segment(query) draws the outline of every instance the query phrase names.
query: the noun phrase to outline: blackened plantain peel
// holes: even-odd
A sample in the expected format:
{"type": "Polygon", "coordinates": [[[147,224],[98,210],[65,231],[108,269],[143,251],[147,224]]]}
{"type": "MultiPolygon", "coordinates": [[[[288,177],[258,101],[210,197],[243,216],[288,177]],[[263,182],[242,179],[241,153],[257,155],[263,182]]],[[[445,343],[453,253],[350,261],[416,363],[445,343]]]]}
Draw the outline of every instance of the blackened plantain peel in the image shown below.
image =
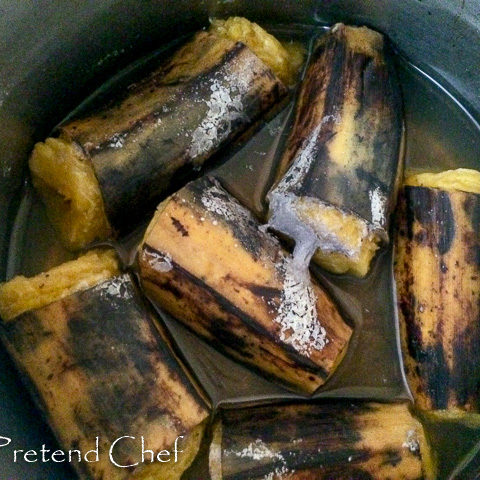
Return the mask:
{"type": "Polygon", "coordinates": [[[121,273],[114,252],[110,250],[96,250],[32,278],[18,277],[0,286],[0,335],[3,343],[14,361],[33,397],[65,451],[78,450],[84,454],[91,450],[98,450],[97,461],[73,461],[72,465],[81,479],[104,480],[178,480],[195,457],[200,445],[209,412],[204,396],[174,354],[164,330],[154,320],[130,275],[121,273]],[[160,451],[181,449],[176,462],[142,461],[142,438],[146,447],[157,458],[160,451]],[[132,465],[128,469],[117,466],[132,465]]]}
{"type": "Polygon", "coordinates": [[[380,244],[388,240],[389,217],[396,200],[396,187],[399,174],[403,129],[400,93],[386,42],[382,35],[365,27],[355,27],[337,24],[317,42],[299,94],[294,125],[281,161],[279,180],[269,194],[270,215],[269,226],[293,238],[297,244],[304,244],[316,263],[335,273],[349,273],[362,277],[368,273],[372,259],[380,244]]]}
{"type": "Polygon", "coordinates": [[[235,17],[224,22],[216,21],[209,31],[202,31],[151,74],[132,86],[115,101],[94,112],[62,124],[58,129],[58,138],[49,138],[35,146],[29,164],[34,185],[43,198],[50,219],[56,228],[65,246],[73,250],[82,248],[94,241],[107,239],[131,231],[173,188],[196,176],[205,162],[216,152],[236,139],[254,131],[254,126],[280,104],[289,90],[276,73],[289,82],[303,59],[301,50],[290,53],[266,31],[245,19],[235,17]],[[272,60],[282,57],[282,63],[272,60]]]}

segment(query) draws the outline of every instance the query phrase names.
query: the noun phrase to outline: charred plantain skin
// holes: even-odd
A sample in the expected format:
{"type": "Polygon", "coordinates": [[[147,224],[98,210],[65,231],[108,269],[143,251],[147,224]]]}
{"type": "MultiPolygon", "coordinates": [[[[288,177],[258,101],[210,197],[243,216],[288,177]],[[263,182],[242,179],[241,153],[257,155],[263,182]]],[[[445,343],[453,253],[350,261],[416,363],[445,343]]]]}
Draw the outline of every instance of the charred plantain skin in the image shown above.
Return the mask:
{"type": "Polygon", "coordinates": [[[318,41],[302,84],[296,107],[296,118],[279,167],[279,181],[269,194],[271,226],[299,241],[298,233],[291,228],[292,222],[298,222],[306,228],[304,234],[315,239],[318,248],[313,260],[333,273],[349,273],[359,276],[367,275],[372,257],[382,241],[388,241],[389,216],[395,205],[397,180],[399,175],[403,129],[401,99],[388,48],[382,35],[364,27],[355,27],[337,24],[318,41]]]}
{"type": "Polygon", "coordinates": [[[264,375],[282,382],[289,387],[311,393],[324,383],[334,370],[346,350],[352,331],[342,318],[333,302],[314,280],[296,278],[291,258],[271,235],[259,230],[259,222],[214,180],[206,177],[189,184],[161,204],[147,231],[139,252],[139,268],[142,283],[148,295],[164,309],[226,354],[254,368],[264,375]]]}
{"type": "Polygon", "coordinates": [[[95,240],[108,238],[113,232],[124,233],[133,228],[132,218],[139,222],[172,187],[172,180],[176,185],[188,178],[192,178],[209,157],[224,146],[249,130],[287,94],[287,89],[266,64],[244,44],[210,32],[201,31],[155,72],[129,89],[122,98],[98,111],[60,126],[58,132],[59,138],[51,138],[35,147],[30,162],[33,182],[44,198],[52,221],[57,227],[66,245],[73,249],[80,248],[95,240]],[[64,167],[67,158],[72,170],[81,172],[65,185],[54,174],[64,167]],[[91,193],[91,203],[86,202],[81,193],[87,187],[72,189],[67,185],[72,182],[86,182],[91,193]],[[78,222],[71,225],[73,211],[78,222]]]}
{"type": "MultiPolygon", "coordinates": [[[[460,176],[458,171],[447,175],[456,182],[444,183],[445,173],[431,176],[419,175],[408,179],[401,196],[398,216],[395,271],[404,362],[408,381],[418,408],[426,410],[458,409],[471,412],[479,412],[480,374],[480,194],[458,190],[460,176]]],[[[480,180],[476,190],[480,192],[480,180]]]]}
{"type": "Polygon", "coordinates": [[[314,480],[348,480],[352,479],[379,480],[418,480],[422,478],[433,478],[429,472],[429,451],[421,424],[412,417],[406,404],[384,404],[337,401],[333,403],[273,405],[258,407],[223,410],[215,426],[210,452],[210,472],[212,480],[258,480],[263,479],[314,480]]]}
{"type": "Polygon", "coordinates": [[[101,189],[107,216],[112,226],[120,232],[130,228],[131,218],[153,207],[163,193],[167,191],[175,175],[188,166],[198,168],[216,151],[243,131],[280,100],[287,91],[268,68],[246,46],[202,31],[162,69],[159,80],[154,77],[120,105],[102,114],[108,116],[104,121],[102,115],[74,122],[62,128],[62,136],[81,145],[90,157],[101,189]],[[138,107],[138,116],[130,106],[131,102],[138,107]],[[118,148],[114,138],[118,138],[123,148],[118,148]]]}
{"type": "Polygon", "coordinates": [[[30,310],[2,323],[0,329],[1,338],[62,446],[65,450],[76,449],[84,453],[95,448],[96,437],[99,438],[99,462],[72,462],[81,479],[110,480],[167,480],[178,479],[192,461],[198,450],[208,412],[207,407],[199,392],[172,352],[167,338],[162,329],[155,324],[129,275],[115,275],[92,287],[78,291],[34,310],[30,310]],[[180,436],[178,463],[141,463],[141,439],[143,435],[146,447],[156,453],[172,448],[176,438],[180,436]],[[118,468],[109,460],[109,450],[113,442],[125,434],[136,438],[121,440],[115,450],[115,461],[123,466],[139,462],[137,467],[118,468]]]}

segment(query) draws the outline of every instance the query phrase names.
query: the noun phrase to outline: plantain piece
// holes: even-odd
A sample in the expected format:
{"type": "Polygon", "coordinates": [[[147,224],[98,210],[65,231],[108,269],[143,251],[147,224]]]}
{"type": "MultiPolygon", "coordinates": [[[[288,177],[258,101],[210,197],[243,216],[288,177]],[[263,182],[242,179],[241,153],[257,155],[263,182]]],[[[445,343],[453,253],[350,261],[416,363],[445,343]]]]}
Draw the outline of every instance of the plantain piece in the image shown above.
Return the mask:
{"type": "Polygon", "coordinates": [[[34,186],[40,195],[46,207],[48,217],[58,233],[63,244],[71,250],[79,249],[96,240],[103,240],[109,238],[113,233],[106,215],[101,191],[91,162],[80,146],[74,142],[56,138],[47,138],[44,143],[40,142],[36,144],[29,160],[29,166],[34,186]]]}
{"type": "Polygon", "coordinates": [[[430,453],[421,424],[411,415],[406,404],[384,404],[337,401],[329,403],[309,404],[294,404],[225,410],[221,412],[219,421],[215,423],[209,458],[211,480],[305,480],[309,479],[322,480],[362,479],[377,480],[417,480],[421,478],[433,478],[430,459],[430,453]]]}
{"type": "Polygon", "coordinates": [[[334,370],[344,354],[352,332],[351,328],[344,322],[332,300],[308,274],[304,275],[272,236],[260,230],[258,221],[213,179],[205,177],[189,184],[160,204],[141,244],[138,261],[141,280],[147,294],[165,310],[226,354],[252,367],[267,377],[276,379],[290,387],[311,393],[324,383],[334,370]]]}
{"type": "MultiPolygon", "coordinates": [[[[68,249],[78,249],[96,240],[103,240],[132,228],[134,221],[140,221],[172,187],[172,181],[179,183],[186,177],[192,177],[212,154],[249,130],[274,108],[288,91],[269,66],[256,55],[257,50],[262,58],[271,58],[274,66],[278,47],[267,32],[252,24],[252,50],[238,40],[230,29],[228,36],[204,31],[200,32],[157,70],[128,90],[123,97],[93,113],[61,125],[58,130],[59,138],[50,138],[35,146],[29,163],[34,185],[43,197],[50,218],[68,249]]],[[[230,20],[229,26],[241,21],[243,26],[251,25],[246,19],[230,20]]],[[[250,34],[243,31],[239,40],[247,40],[250,34]]],[[[290,64],[285,57],[283,69],[290,64]]]]}
{"type": "Polygon", "coordinates": [[[249,47],[265,64],[269,66],[272,70],[285,85],[291,85],[295,84],[306,53],[304,46],[297,42],[282,43],[257,24],[242,17],[231,17],[226,20],[216,19],[212,19],[210,31],[225,38],[228,38],[236,42],[240,41],[249,47]]]}
{"type": "Polygon", "coordinates": [[[388,48],[382,35],[364,27],[354,27],[338,24],[318,40],[302,84],[296,108],[295,121],[280,163],[279,179],[268,195],[271,227],[291,237],[298,243],[309,244],[315,254],[313,260],[329,271],[363,276],[367,274],[372,259],[381,242],[387,241],[390,215],[396,201],[396,187],[400,169],[401,146],[403,132],[400,94],[388,48]]]}
{"type": "Polygon", "coordinates": [[[3,293],[15,285],[18,295],[29,295],[37,290],[40,298],[34,305],[20,305],[18,299],[8,295],[1,296],[2,312],[8,312],[0,327],[1,338],[62,446],[67,450],[80,451],[82,456],[90,450],[97,450],[97,456],[91,453],[88,461],[78,461],[77,453],[73,453],[73,465],[82,479],[105,480],[177,480],[193,460],[199,447],[208,413],[205,401],[172,352],[169,342],[162,329],[155,325],[129,274],[120,274],[111,251],[96,251],[31,279],[15,279],[1,287],[3,293]],[[168,450],[172,455],[160,457],[165,463],[155,460],[162,450],[168,450]],[[147,451],[142,462],[142,438],[147,451]],[[114,462],[120,465],[132,465],[130,469],[117,467],[114,462]],[[6,305],[13,298],[14,307],[6,305]],[[100,263],[103,267],[102,274],[98,273],[100,263]],[[174,453],[175,443],[180,453],[174,453]],[[97,261],[91,262],[94,254],[97,261]]]}
{"type": "Polygon", "coordinates": [[[94,249],[75,260],[64,263],[32,278],[27,278],[23,276],[17,276],[8,282],[0,284],[0,317],[5,321],[11,320],[23,313],[55,302],[78,291],[87,289],[120,274],[117,257],[113,250],[94,249]]]}
{"type": "Polygon", "coordinates": [[[401,196],[398,217],[395,270],[403,355],[407,378],[418,408],[426,410],[457,409],[472,412],[479,412],[480,376],[480,204],[480,173],[463,169],[435,174],[423,174],[408,178],[401,196]]]}

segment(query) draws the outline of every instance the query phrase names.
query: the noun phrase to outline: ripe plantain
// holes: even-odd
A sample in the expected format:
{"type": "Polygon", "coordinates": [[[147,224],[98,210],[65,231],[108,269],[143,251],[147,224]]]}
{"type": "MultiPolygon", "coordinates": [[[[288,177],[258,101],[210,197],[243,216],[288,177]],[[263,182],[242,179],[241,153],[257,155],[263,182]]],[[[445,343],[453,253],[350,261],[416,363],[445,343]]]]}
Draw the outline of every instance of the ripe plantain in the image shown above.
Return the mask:
{"type": "Polygon", "coordinates": [[[269,193],[270,226],[294,239],[298,243],[311,243],[316,251],[313,260],[333,273],[350,273],[357,276],[365,276],[369,270],[371,261],[382,240],[387,242],[390,216],[396,200],[396,186],[401,164],[402,114],[400,94],[388,47],[382,35],[365,27],[355,27],[338,24],[318,40],[302,84],[297,104],[294,124],[281,160],[278,182],[269,193]]]}
{"type": "Polygon", "coordinates": [[[422,410],[461,410],[473,412],[479,412],[480,371],[480,173],[470,170],[461,169],[437,174],[420,174],[407,178],[401,197],[398,216],[395,271],[404,362],[407,378],[417,405],[422,410]]]}
{"type": "Polygon", "coordinates": [[[411,414],[406,404],[383,404],[339,400],[322,403],[275,405],[224,410],[220,414],[220,419],[215,423],[209,458],[211,480],[308,480],[355,480],[359,479],[378,480],[417,480],[421,478],[432,478],[429,446],[426,442],[422,426],[411,414]]]}
{"type": "Polygon", "coordinates": [[[50,218],[68,249],[79,249],[95,240],[103,240],[120,233],[128,232],[172,189],[172,180],[177,184],[194,175],[211,155],[241,135],[253,131],[253,126],[272,110],[287,93],[287,89],[271,68],[284,78],[291,79],[293,70],[298,68],[300,49],[288,54],[279,42],[261,28],[241,18],[232,18],[221,27],[218,22],[208,31],[202,31],[151,74],[128,89],[121,97],[90,114],[64,123],[58,129],[58,138],[50,138],[35,146],[29,162],[33,183],[42,196],[50,218]],[[280,66],[275,60],[279,55],[284,59],[280,66]]]}
{"type": "Polygon", "coordinates": [[[74,452],[72,464],[82,479],[107,480],[177,480],[193,460],[198,450],[208,414],[207,406],[200,393],[172,352],[169,342],[163,331],[153,320],[129,275],[121,274],[112,251],[95,251],[31,279],[18,278],[0,286],[0,304],[3,320],[0,325],[1,339],[64,450],[76,450],[83,454],[95,448],[97,436],[99,449],[98,461],[78,461],[74,452]],[[155,456],[162,450],[171,450],[179,436],[178,462],[150,462],[151,456],[147,452],[145,464],[141,460],[142,436],[146,448],[153,451],[155,456]],[[121,465],[136,465],[129,468],[119,468],[110,460],[109,451],[115,441],[126,435],[136,439],[122,439],[112,453],[115,462],[121,465]],[[30,301],[33,292],[37,297],[30,301]]]}
{"type": "Polygon", "coordinates": [[[259,229],[260,223],[213,179],[206,177],[189,184],[160,204],[141,245],[138,258],[141,281],[147,293],[164,309],[225,353],[257,370],[264,375],[280,381],[289,387],[311,393],[324,383],[335,369],[346,350],[352,331],[342,318],[331,299],[318,283],[300,271],[291,257],[271,235],[259,229]]]}

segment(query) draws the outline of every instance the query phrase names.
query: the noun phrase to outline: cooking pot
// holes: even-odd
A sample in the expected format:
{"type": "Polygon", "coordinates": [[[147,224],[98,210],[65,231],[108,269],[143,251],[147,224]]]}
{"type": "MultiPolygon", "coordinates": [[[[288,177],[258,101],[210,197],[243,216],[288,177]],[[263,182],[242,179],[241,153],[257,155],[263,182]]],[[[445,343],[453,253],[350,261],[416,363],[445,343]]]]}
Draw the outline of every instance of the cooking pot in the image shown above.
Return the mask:
{"type": "MultiPolygon", "coordinates": [[[[170,1],[150,0],[49,1],[21,2],[0,0],[0,183],[0,281],[6,276],[8,245],[26,171],[26,160],[34,142],[42,139],[71,109],[115,72],[142,56],[180,35],[206,25],[209,17],[218,16],[241,15],[260,23],[328,24],[339,21],[368,25],[387,34],[401,53],[450,92],[472,118],[473,123],[480,118],[480,0],[472,0],[270,0],[254,1],[228,0],[170,1]]],[[[19,449],[38,449],[42,444],[55,445],[48,428],[29,399],[5,353],[0,350],[0,436],[11,438],[19,449]]],[[[424,109],[425,121],[414,142],[408,144],[417,156],[431,157],[429,138],[435,138],[435,150],[447,156],[454,151],[473,167],[479,159],[479,153],[469,140],[467,131],[460,125],[445,140],[440,133],[441,122],[428,122],[428,116],[448,116],[448,112],[438,112],[432,105],[424,109]]],[[[10,450],[0,448],[0,479],[59,479],[72,478],[73,474],[64,464],[42,463],[13,463],[10,450]]]]}

